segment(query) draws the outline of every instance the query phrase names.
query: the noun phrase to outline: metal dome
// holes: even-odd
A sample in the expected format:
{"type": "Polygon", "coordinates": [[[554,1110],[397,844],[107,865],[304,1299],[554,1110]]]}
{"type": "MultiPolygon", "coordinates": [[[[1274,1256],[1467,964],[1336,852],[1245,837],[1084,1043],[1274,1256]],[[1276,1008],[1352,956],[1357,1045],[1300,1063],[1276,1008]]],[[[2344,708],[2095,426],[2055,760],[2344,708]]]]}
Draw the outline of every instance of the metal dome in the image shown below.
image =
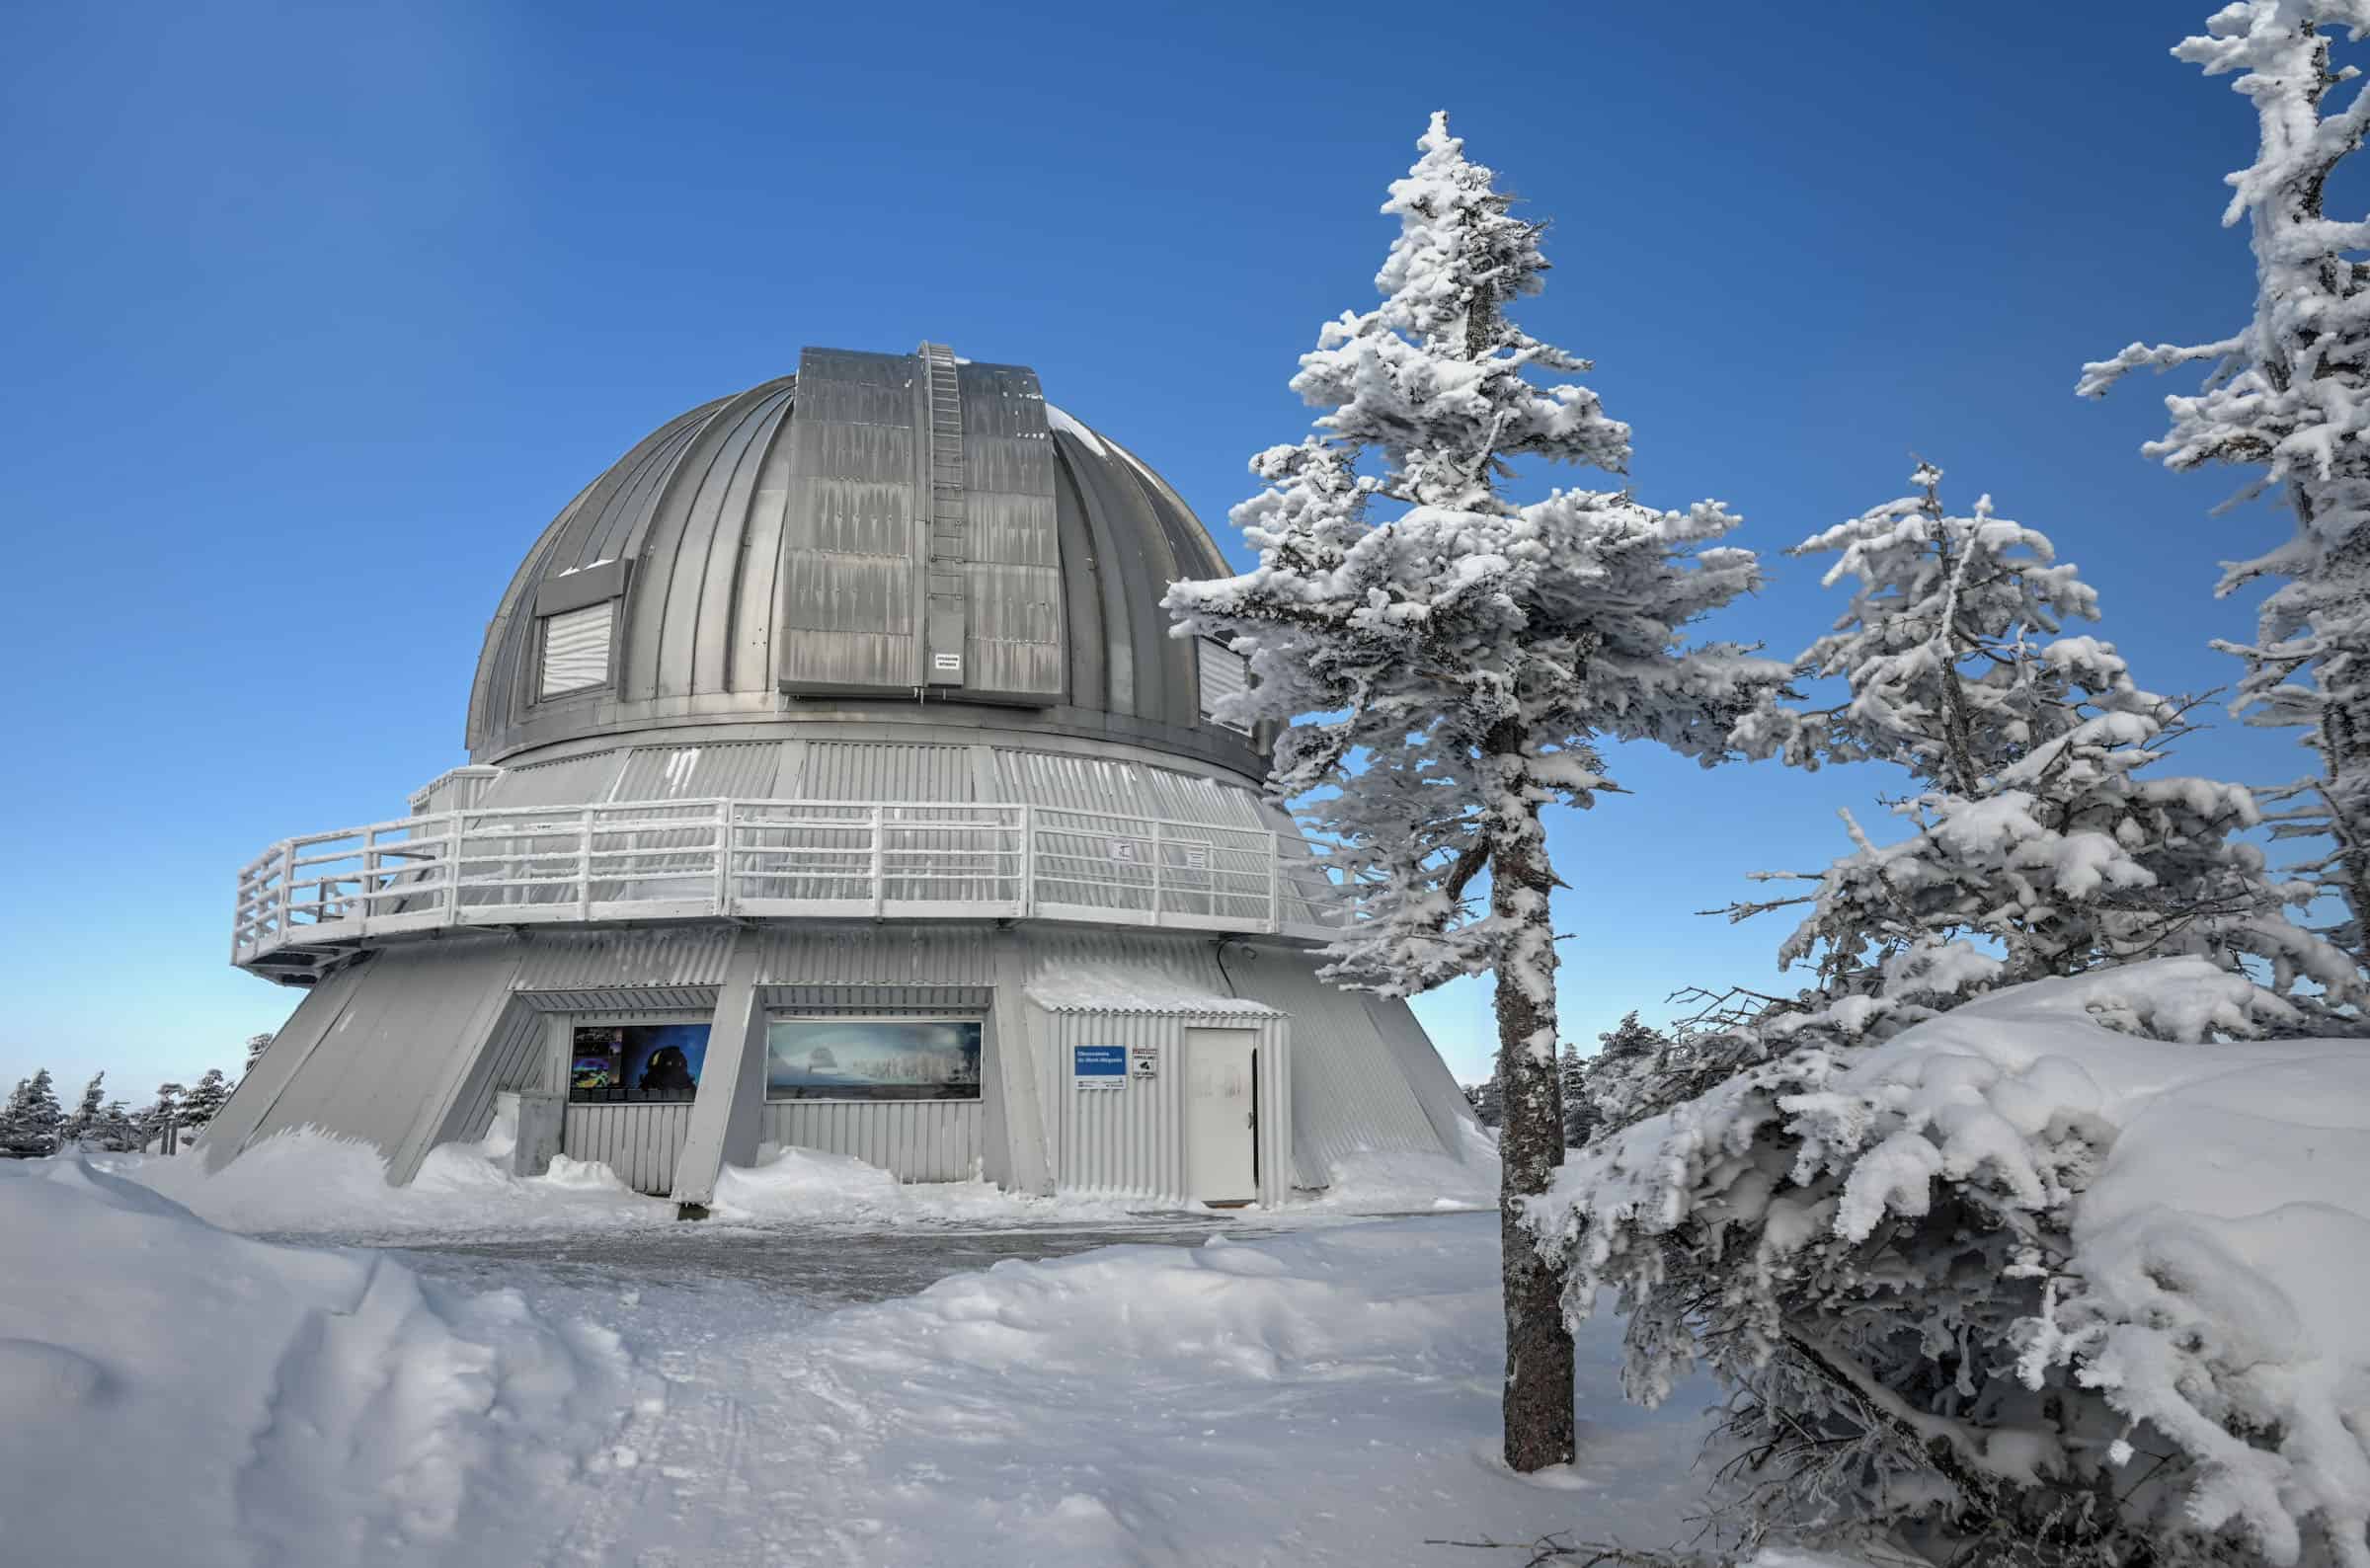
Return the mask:
{"type": "Polygon", "coordinates": [[[797,372],[695,408],[658,429],[574,499],[537,539],[492,619],[473,687],[466,739],[473,760],[493,763],[559,743],[672,726],[854,717],[975,724],[1147,745],[1256,777],[1263,765],[1253,740],[1203,717],[1204,655],[1172,637],[1159,601],[1168,582],[1228,571],[1212,537],[1172,489],[1131,452],[1049,405],[1031,368],[966,362],[927,343],[910,355],[805,348],[797,372]],[[555,680],[553,660],[569,658],[574,674],[555,680]]]}

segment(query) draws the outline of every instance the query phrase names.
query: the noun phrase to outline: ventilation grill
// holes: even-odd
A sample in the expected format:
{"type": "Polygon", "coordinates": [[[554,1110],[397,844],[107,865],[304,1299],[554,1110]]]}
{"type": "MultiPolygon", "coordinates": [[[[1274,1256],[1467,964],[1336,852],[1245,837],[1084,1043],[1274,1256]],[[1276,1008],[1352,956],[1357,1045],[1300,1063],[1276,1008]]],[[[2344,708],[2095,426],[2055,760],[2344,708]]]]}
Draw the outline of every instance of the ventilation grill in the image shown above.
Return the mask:
{"type": "Polygon", "coordinates": [[[1221,700],[1242,694],[1248,687],[1247,660],[1219,643],[1203,639],[1197,644],[1201,718],[1241,734],[1250,734],[1250,726],[1235,719],[1218,717],[1216,712],[1221,700]]]}
{"type": "Polygon", "coordinates": [[[605,684],[608,680],[615,600],[610,600],[544,617],[538,695],[546,698],[605,684]]]}

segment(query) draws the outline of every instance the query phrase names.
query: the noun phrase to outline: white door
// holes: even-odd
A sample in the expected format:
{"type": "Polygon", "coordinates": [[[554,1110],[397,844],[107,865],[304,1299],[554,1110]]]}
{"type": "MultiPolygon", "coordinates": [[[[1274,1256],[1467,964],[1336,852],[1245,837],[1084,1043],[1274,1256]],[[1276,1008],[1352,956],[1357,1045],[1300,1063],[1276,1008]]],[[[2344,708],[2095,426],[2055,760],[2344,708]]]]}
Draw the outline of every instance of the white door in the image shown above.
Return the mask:
{"type": "Polygon", "coordinates": [[[1184,1032],[1186,1188],[1189,1197],[1209,1204],[1256,1201],[1254,1061],[1255,1032],[1247,1030],[1190,1028],[1184,1032]]]}

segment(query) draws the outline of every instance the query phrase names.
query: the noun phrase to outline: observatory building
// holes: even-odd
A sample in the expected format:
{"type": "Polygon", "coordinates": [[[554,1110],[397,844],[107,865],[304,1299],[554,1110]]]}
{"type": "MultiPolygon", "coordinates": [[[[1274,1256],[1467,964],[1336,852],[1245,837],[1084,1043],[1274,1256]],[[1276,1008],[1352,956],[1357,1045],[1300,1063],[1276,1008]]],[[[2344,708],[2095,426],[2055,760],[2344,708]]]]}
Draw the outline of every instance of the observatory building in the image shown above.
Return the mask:
{"type": "Polygon", "coordinates": [[[661,427],[577,496],[533,542],[489,624],[467,713],[468,762],[433,780],[388,821],[276,842],[238,875],[233,963],[307,993],[202,1140],[215,1166],[279,1131],[312,1126],[373,1142],[404,1183],[435,1144],[484,1138],[500,1107],[516,1112],[515,1169],[531,1173],[561,1151],[697,1212],[727,1165],[750,1165],[770,1143],[853,1154],[910,1181],[987,1177],[1017,1192],[1099,1191],[1162,1202],[1280,1202],[1358,1150],[1462,1154],[1465,1102],[1404,1003],[1331,989],[1314,976],[1337,909],[1288,818],[1261,800],[1265,741],[1211,714],[1245,675],[1228,650],[1175,639],[1159,602],[1169,581],[1227,572],[1209,534],[1168,485],[1126,449],[1049,405],[1028,367],[968,362],[929,343],[908,355],[805,349],[795,373],[699,407],[661,427]]]}

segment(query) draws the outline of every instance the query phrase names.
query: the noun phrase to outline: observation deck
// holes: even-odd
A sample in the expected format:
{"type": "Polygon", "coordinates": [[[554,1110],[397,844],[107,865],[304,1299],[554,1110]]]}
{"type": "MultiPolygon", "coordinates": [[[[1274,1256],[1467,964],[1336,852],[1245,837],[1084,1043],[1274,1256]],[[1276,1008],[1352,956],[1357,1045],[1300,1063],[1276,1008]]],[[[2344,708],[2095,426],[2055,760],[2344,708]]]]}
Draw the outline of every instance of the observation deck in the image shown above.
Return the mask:
{"type": "Polygon", "coordinates": [[[902,803],[719,798],[446,811],[288,838],[273,845],[238,874],[231,962],[279,982],[308,986],[361,950],[458,929],[628,926],[721,920],[1029,920],[1254,934],[1321,944],[1339,935],[1346,918],[1320,844],[1277,831],[1025,804],[902,803]]]}

